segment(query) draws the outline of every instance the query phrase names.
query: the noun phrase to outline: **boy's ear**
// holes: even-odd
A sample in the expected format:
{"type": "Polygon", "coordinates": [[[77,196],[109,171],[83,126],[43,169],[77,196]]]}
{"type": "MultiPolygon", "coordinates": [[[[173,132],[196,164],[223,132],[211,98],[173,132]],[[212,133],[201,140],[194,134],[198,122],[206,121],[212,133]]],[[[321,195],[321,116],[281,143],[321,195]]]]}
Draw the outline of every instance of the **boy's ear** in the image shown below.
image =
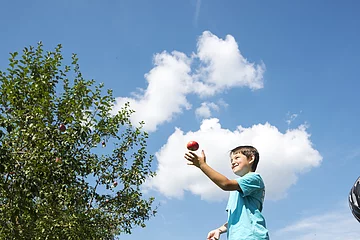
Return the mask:
{"type": "Polygon", "coordinates": [[[255,156],[253,154],[250,158],[250,159],[249,163],[252,164],[254,162],[255,158],[255,156]]]}

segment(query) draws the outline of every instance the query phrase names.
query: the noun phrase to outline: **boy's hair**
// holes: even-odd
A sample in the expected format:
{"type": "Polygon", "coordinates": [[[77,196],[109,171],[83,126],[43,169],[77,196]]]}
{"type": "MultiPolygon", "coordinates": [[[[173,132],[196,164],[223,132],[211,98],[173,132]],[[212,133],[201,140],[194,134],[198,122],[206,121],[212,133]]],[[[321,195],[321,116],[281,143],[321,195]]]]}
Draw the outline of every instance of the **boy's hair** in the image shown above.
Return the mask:
{"type": "Polygon", "coordinates": [[[254,171],[255,173],[259,160],[259,153],[257,149],[255,147],[251,146],[238,146],[230,151],[230,156],[234,153],[239,151],[248,158],[252,156],[254,156],[254,160],[252,164],[252,171],[254,171]]]}

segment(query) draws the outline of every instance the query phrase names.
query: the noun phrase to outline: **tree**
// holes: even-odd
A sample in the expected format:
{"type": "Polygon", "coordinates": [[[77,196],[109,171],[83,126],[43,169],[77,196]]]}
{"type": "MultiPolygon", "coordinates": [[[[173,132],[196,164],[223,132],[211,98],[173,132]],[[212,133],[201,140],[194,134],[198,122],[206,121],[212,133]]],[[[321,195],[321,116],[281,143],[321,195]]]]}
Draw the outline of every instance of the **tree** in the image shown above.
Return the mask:
{"type": "Polygon", "coordinates": [[[130,117],[133,112],[127,103],[117,114],[112,111],[115,100],[110,89],[105,93],[103,84],[95,85],[95,80],[85,80],[80,72],[77,55],[73,54],[71,65],[64,66],[62,62],[61,45],[56,46],[55,51],[45,52],[41,43],[35,47],[24,48],[21,58],[17,52],[10,54],[9,67],[4,71],[0,71],[0,201],[0,239],[113,239],[123,233],[129,234],[135,226],[145,227],[145,222],[157,212],[153,205],[154,198],[145,198],[139,189],[147,178],[155,176],[150,167],[154,156],[148,156],[146,151],[148,134],[142,130],[143,122],[137,128],[131,124],[130,117]]]}

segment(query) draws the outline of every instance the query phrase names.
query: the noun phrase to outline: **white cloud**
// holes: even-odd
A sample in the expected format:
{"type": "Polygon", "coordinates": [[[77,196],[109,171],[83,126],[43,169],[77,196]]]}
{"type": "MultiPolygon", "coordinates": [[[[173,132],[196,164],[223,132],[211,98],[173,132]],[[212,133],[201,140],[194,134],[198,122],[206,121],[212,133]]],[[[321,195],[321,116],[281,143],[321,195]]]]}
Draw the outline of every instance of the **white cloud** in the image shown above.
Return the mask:
{"type": "Polygon", "coordinates": [[[198,21],[200,13],[201,4],[201,0],[196,0],[196,5],[194,17],[194,25],[197,26],[198,21]]]}
{"type": "Polygon", "coordinates": [[[145,130],[150,131],[155,131],[158,125],[171,120],[173,116],[182,112],[184,108],[188,110],[191,106],[186,98],[186,94],[189,93],[192,79],[189,74],[191,70],[190,65],[190,60],[185,54],[175,51],[171,53],[163,52],[154,56],[154,64],[155,66],[145,77],[148,83],[147,89],[142,91],[133,98],[124,98],[120,97],[116,99],[117,103],[114,107],[114,111],[118,111],[126,102],[130,102],[130,108],[136,111],[132,116],[132,122],[136,124],[141,121],[146,121],[145,130]]]}
{"type": "Polygon", "coordinates": [[[260,155],[260,161],[257,172],[261,173],[266,185],[266,199],[278,200],[285,197],[288,189],[296,183],[299,174],[303,173],[317,166],[321,163],[322,158],[318,151],[313,149],[309,134],[304,126],[300,126],[282,133],[275,127],[270,125],[269,123],[253,125],[252,127],[246,128],[239,126],[233,131],[221,127],[218,119],[204,119],[198,131],[185,133],[177,128],[173,134],[168,138],[167,142],[155,155],[158,162],[157,176],[145,183],[145,189],[152,189],[158,191],[168,197],[182,198],[184,191],[189,191],[199,196],[203,199],[214,201],[220,201],[226,199],[228,194],[220,189],[214,184],[198,169],[192,166],[188,166],[183,156],[186,151],[186,145],[187,141],[194,140],[198,141],[200,145],[200,150],[204,149],[207,157],[207,161],[211,167],[230,178],[236,177],[230,170],[229,150],[239,145],[252,145],[259,149],[260,155]]]}
{"type": "Polygon", "coordinates": [[[223,99],[219,99],[218,101],[218,105],[223,107],[226,108],[230,105],[226,103],[223,99]]]}
{"type": "Polygon", "coordinates": [[[290,239],[295,240],[309,240],[313,239],[320,240],[356,240],[360,239],[360,231],[359,224],[355,218],[352,215],[348,207],[343,206],[341,207],[336,206],[332,209],[340,209],[338,210],[332,210],[323,214],[306,217],[279,230],[274,232],[272,238],[280,240],[286,240],[290,239]]]}
{"type": "Polygon", "coordinates": [[[289,126],[299,115],[300,114],[301,114],[302,111],[299,112],[299,114],[295,114],[296,113],[290,114],[290,112],[287,113],[287,114],[288,120],[287,118],[286,122],[289,126]]]}
{"type": "Polygon", "coordinates": [[[212,111],[219,111],[219,106],[216,104],[212,102],[203,102],[200,107],[195,110],[195,113],[197,117],[202,118],[210,118],[212,115],[212,111]]]}
{"type": "Polygon", "coordinates": [[[226,89],[234,87],[248,87],[254,90],[263,88],[263,74],[265,70],[265,64],[255,65],[247,61],[242,55],[233,36],[229,35],[226,36],[224,41],[206,30],[199,39],[198,42],[197,56],[203,65],[197,71],[198,75],[195,76],[204,80],[204,82],[198,81],[194,90],[201,96],[212,95],[216,93],[221,92],[226,89]]]}
{"type": "Polygon", "coordinates": [[[247,61],[241,54],[234,38],[230,35],[226,36],[225,40],[221,39],[206,30],[198,39],[197,48],[197,52],[188,56],[183,53],[175,51],[170,53],[166,52],[159,53],[154,56],[154,67],[150,72],[145,75],[148,84],[147,88],[135,94],[131,97],[117,97],[113,112],[118,111],[126,102],[130,102],[130,107],[137,112],[132,116],[132,121],[135,125],[141,121],[145,121],[144,129],[150,132],[155,131],[159,125],[170,121],[177,115],[191,108],[191,104],[187,101],[187,95],[191,94],[195,94],[200,97],[209,97],[221,93],[225,90],[235,87],[248,87],[252,89],[258,89],[263,87],[263,73],[265,68],[263,64],[256,65],[247,61]]]}

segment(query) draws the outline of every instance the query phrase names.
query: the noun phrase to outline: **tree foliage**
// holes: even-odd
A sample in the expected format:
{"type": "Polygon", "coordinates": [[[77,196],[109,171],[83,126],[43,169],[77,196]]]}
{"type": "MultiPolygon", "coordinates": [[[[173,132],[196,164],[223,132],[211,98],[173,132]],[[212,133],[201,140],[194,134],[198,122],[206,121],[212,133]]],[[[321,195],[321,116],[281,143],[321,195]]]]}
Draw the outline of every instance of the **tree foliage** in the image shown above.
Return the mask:
{"type": "Polygon", "coordinates": [[[22,56],[18,56],[17,52],[10,54],[9,67],[4,71],[0,71],[0,222],[0,239],[112,239],[123,233],[130,233],[135,226],[145,227],[145,222],[157,212],[153,207],[153,198],[143,197],[140,188],[146,178],[154,175],[151,169],[153,156],[148,156],[146,149],[147,133],[142,130],[142,122],[138,128],[131,125],[130,117],[133,112],[127,103],[118,113],[111,112],[115,101],[111,90],[105,91],[102,84],[96,86],[94,80],[85,80],[80,71],[77,56],[73,55],[71,64],[64,67],[60,44],[53,51],[45,52],[41,43],[35,47],[24,48],[22,56]]]}

